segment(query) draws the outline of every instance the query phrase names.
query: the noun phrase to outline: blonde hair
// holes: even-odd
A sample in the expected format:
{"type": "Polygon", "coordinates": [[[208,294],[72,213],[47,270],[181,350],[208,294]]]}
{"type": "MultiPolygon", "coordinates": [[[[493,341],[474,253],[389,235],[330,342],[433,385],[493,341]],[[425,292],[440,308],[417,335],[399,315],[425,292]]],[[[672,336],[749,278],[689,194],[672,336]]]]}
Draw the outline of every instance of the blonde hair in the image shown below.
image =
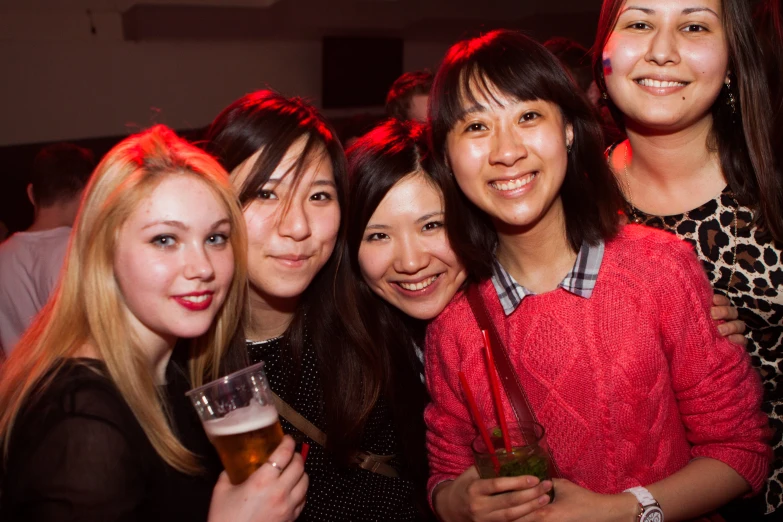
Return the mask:
{"type": "Polygon", "coordinates": [[[4,457],[8,455],[10,434],[21,408],[35,394],[44,390],[66,358],[74,357],[86,342],[93,346],[106,365],[110,377],[129,406],[158,454],[171,466],[183,472],[195,473],[199,470],[195,457],[179,441],[169,426],[166,405],[155,384],[154,377],[126,319],[127,309],[114,273],[114,257],[119,230],[140,202],[149,196],[163,178],[170,174],[190,175],[206,183],[228,211],[231,228],[230,242],[234,257],[235,271],[227,296],[208,332],[190,342],[190,375],[194,386],[218,377],[221,358],[237,326],[245,303],[247,282],[247,240],[243,214],[225,171],[212,157],[178,137],[166,126],[158,125],[146,131],[123,140],[110,151],[97,167],[87,186],[73,230],[59,284],[49,301],[23,336],[2,369],[0,377],[0,437],[3,441],[4,457]]]}

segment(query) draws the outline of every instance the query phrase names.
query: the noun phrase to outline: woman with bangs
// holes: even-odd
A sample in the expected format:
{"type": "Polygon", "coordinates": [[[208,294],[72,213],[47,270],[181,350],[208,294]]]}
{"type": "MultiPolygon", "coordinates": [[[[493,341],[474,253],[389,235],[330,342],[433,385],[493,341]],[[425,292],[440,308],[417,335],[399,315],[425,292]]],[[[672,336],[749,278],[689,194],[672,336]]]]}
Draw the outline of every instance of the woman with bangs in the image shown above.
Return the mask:
{"type": "MultiPolygon", "coordinates": [[[[445,200],[459,197],[453,183],[435,170],[427,141],[426,126],[416,122],[390,119],[365,134],[347,152],[350,183],[349,197],[348,250],[363,298],[369,303],[367,322],[390,326],[387,330],[408,336],[392,345],[423,347],[425,325],[443,310],[467,279],[465,269],[450,246],[445,223],[445,200]]],[[[457,215],[449,224],[459,230],[463,228],[457,215]]]]}
{"type": "Polygon", "coordinates": [[[246,275],[244,222],[224,170],[209,156],[175,136],[168,128],[159,126],[121,141],[101,162],[87,186],[58,288],[3,367],[0,382],[0,439],[4,445],[0,517],[5,521],[50,521],[208,520],[261,520],[290,521],[301,507],[307,483],[292,440],[286,439],[271,458],[290,464],[288,475],[282,476],[271,466],[263,466],[242,485],[233,487],[224,473],[217,482],[204,474],[211,448],[202,430],[181,441],[171,423],[194,413],[182,394],[189,384],[182,368],[168,362],[179,338],[188,350],[190,382],[197,386],[220,375],[222,357],[243,309],[246,275]]]}
{"type": "MultiPolygon", "coordinates": [[[[434,511],[445,521],[480,520],[632,521],[683,520],[703,515],[736,497],[762,488],[769,460],[766,419],[760,410],[761,388],[744,349],[721,337],[710,317],[712,291],[692,250],[674,237],[646,227],[619,224],[622,194],[603,156],[601,129],[587,100],[574,87],[555,57],[531,39],[511,31],[496,31],[452,46],[435,78],[429,109],[436,167],[453,176],[464,198],[457,207],[447,205],[446,216],[461,214],[468,221],[466,230],[449,230],[452,245],[477,285],[456,297],[427,330],[425,372],[432,401],[425,411],[431,472],[429,484],[434,511]],[[487,311],[535,418],[546,430],[547,441],[561,478],[541,482],[532,476],[479,479],[470,445],[477,435],[457,374],[462,371],[478,397],[479,413],[487,426],[496,425],[479,324],[472,311],[473,303],[487,311]],[[545,494],[555,486],[555,502],[545,494]]],[[[504,396],[505,412],[513,411],[504,396]]]]}
{"type": "Polygon", "coordinates": [[[414,366],[405,364],[399,353],[390,353],[355,311],[362,310],[346,251],[347,210],[346,199],[347,178],[344,153],[332,129],[312,106],[297,98],[287,98],[268,90],[251,93],[229,105],[215,120],[209,130],[207,146],[229,173],[243,209],[249,237],[248,266],[250,288],[249,317],[239,332],[241,353],[253,363],[263,360],[271,387],[281,400],[278,406],[284,431],[310,446],[306,467],[310,480],[307,503],[299,520],[416,520],[423,516],[417,506],[416,471],[422,462],[410,463],[411,449],[420,444],[409,420],[422,413],[416,401],[405,401],[421,386],[414,366]]]}
{"type": "MultiPolygon", "coordinates": [[[[770,514],[783,503],[783,295],[783,182],[779,163],[780,151],[773,148],[774,130],[780,119],[772,103],[779,104],[780,70],[774,67],[777,41],[754,29],[752,16],[753,2],[746,0],[633,0],[604,0],[595,43],[594,72],[605,101],[619,126],[625,130],[628,139],[609,149],[609,161],[624,195],[626,213],[630,221],[666,230],[689,242],[694,248],[715,291],[727,297],[746,327],[746,349],[762,378],[765,394],[763,405],[775,433],[772,444],[775,452],[772,474],[763,499],[759,498],[754,512],[770,514]],[[760,44],[768,43],[766,57],[760,44]],[[765,57],[773,67],[765,68],[765,57]]],[[[780,23],[774,16],[779,7],[769,10],[765,20],[771,28],[780,23]]],[[[720,329],[733,329],[739,322],[721,324],[720,329]]],[[[750,516],[747,505],[741,519],[750,516]]]]}
{"type": "MultiPolygon", "coordinates": [[[[414,470],[423,511],[430,512],[425,495],[428,472],[424,435],[423,411],[429,398],[422,382],[415,379],[415,375],[423,373],[422,352],[425,325],[443,310],[466,280],[464,267],[450,246],[445,226],[444,199],[457,197],[455,187],[448,179],[436,176],[427,142],[426,127],[416,122],[390,119],[361,137],[347,151],[350,183],[347,252],[357,284],[358,312],[371,334],[390,356],[397,373],[407,376],[406,383],[395,395],[392,405],[406,421],[404,425],[407,457],[410,469],[414,470]]],[[[461,228],[457,217],[448,224],[461,228]]]]}

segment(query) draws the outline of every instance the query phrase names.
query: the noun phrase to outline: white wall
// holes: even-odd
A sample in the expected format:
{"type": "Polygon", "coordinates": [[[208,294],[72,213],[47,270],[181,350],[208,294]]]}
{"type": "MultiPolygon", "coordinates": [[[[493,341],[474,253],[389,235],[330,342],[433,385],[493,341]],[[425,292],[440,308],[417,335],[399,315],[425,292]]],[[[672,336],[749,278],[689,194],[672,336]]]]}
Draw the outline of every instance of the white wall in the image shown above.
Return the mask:
{"type": "MultiPolygon", "coordinates": [[[[321,82],[321,42],[316,40],[254,42],[250,43],[199,42],[127,42],[123,41],[119,13],[99,12],[92,16],[98,34],[91,34],[89,18],[82,11],[13,11],[0,9],[0,146],[126,134],[156,123],[165,123],[175,128],[193,128],[207,125],[223,107],[242,94],[268,85],[288,95],[306,96],[320,106],[321,82]]],[[[447,44],[408,42],[405,47],[404,66],[406,70],[435,67],[447,49],[447,44]]],[[[329,115],[343,115],[330,110],[329,115]]]]}

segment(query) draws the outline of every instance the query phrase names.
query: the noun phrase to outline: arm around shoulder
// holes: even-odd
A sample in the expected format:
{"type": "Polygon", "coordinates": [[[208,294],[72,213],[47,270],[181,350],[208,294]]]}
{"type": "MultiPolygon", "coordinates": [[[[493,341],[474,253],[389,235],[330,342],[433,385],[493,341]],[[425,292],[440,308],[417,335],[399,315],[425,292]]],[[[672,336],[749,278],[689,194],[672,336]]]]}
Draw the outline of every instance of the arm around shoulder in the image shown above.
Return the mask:
{"type": "Polygon", "coordinates": [[[661,320],[668,356],[672,383],[683,423],[686,427],[694,458],[704,457],[721,461],[738,473],[754,492],[760,490],[767,476],[771,455],[769,444],[770,432],[766,416],[761,410],[762,390],[758,373],[752,368],[749,357],[743,348],[721,337],[711,318],[712,290],[695,255],[683,244],[671,250],[674,264],[671,268],[666,302],[661,305],[661,320]]]}

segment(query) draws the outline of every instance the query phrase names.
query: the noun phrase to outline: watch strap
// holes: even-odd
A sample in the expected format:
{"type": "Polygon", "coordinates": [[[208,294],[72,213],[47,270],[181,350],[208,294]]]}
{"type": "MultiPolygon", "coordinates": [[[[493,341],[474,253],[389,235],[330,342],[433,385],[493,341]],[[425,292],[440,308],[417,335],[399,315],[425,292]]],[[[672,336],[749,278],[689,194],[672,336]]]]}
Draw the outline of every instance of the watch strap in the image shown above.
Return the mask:
{"type": "Polygon", "coordinates": [[[648,505],[657,504],[657,502],[650,492],[644,487],[639,486],[637,487],[629,488],[624,491],[632,494],[636,497],[638,501],[643,507],[648,505]]]}
{"type": "Polygon", "coordinates": [[[664,516],[659,504],[652,495],[646,488],[640,486],[627,489],[624,492],[632,493],[637,500],[641,509],[637,517],[638,522],[664,522],[664,516]]]}

